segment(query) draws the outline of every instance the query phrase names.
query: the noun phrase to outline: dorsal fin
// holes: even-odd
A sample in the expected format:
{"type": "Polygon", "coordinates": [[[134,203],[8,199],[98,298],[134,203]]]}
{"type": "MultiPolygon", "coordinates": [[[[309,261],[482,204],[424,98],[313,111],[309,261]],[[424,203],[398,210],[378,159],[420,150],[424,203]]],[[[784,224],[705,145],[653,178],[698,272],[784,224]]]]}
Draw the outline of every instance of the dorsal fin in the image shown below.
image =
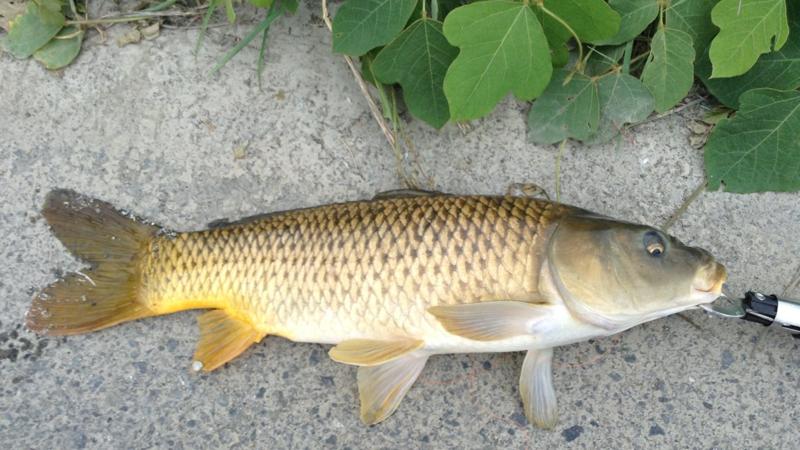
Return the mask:
{"type": "MultiPolygon", "coordinates": [[[[266,219],[276,215],[291,213],[313,208],[298,208],[284,211],[276,211],[258,214],[237,219],[222,218],[213,220],[206,225],[207,229],[213,229],[241,225],[260,220],[266,219]]],[[[371,200],[382,200],[398,198],[409,198],[427,196],[434,196],[449,195],[442,192],[414,189],[396,189],[377,193],[371,200]]]]}
{"type": "Polygon", "coordinates": [[[240,225],[264,219],[280,214],[286,213],[292,211],[275,211],[273,212],[263,213],[245,217],[243,218],[233,220],[226,218],[217,219],[210,222],[205,226],[209,229],[224,228],[226,227],[240,225]]]}
{"type": "Polygon", "coordinates": [[[402,198],[424,197],[448,195],[442,192],[430,190],[413,189],[409,188],[405,189],[397,189],[380,192],[373,197],[373,200],[382,200],[402,198]]]}

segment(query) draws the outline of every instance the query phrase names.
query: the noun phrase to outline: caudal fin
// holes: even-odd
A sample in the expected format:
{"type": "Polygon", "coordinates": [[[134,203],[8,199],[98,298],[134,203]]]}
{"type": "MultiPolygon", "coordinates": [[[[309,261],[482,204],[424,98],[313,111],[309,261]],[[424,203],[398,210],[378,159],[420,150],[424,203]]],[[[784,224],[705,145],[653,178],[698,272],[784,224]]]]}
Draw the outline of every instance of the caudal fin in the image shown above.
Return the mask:
{"type": "Polygon", "coordinates": [[[149,242],[159,228],[135,218],[116,209],[108,203],[86,197],[70,190],[54,190],[48,194],[42,212],[56,237],[76,256],[88,262],[91,266],[84,270],[70,274],[48,286],[35,295],[27,315],[27,326],[35,332],[52,335],[66,335],[83,333],[108,327],[123,322],[153,315],[139,300],[140,272],[140,260],[147,250],[149,242]]]}

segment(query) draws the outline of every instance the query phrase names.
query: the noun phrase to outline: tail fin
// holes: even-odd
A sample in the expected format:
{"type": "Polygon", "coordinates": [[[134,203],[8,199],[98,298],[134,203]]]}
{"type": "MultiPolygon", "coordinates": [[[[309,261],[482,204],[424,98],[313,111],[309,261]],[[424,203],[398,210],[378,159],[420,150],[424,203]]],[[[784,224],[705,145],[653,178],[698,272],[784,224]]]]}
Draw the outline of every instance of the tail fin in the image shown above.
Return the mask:
{"type": "Polygon", "coordinates": [[[56,237],[76,256],[90,263],[91,267],[85,270],[69,274],[36,294],[27,315],[27,324],[30,329],[41,334],[60,335],[78,334],[108,327],[122,322],[153,315],[139,300],[138,290],[140,283],[140,258],[147,251],[149,242],[159,228],[135,218],[116,209],[107,203],[89,198],[70,190],[54,190],[48,194],[42,212],[56,237]]]}

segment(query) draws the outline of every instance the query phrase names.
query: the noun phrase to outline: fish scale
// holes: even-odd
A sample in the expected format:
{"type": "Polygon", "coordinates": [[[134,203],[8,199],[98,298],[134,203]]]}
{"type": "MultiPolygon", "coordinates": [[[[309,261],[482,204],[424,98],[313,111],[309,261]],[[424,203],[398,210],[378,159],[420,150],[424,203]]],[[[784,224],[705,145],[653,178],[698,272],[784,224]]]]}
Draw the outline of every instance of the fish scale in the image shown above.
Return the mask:
{"type": "Polygon", "coordinates": [[[190,308],[220,308],[249,320],[261,331],[298,340],[331,342],[356,337],[420,336],[432,331],[443,334],[442,326],[424,310],[431,306],[505,299],[529,301],[537,294],[538,266],[531,261],[541,228],[572,208],[530,198],[506,197],[419,196],[413,197],[337,204],[270,215],[214,229],[160,237],[150,245],[159,249],[143,259],[143,297],[152,310],[165,313],[190,308]]]}

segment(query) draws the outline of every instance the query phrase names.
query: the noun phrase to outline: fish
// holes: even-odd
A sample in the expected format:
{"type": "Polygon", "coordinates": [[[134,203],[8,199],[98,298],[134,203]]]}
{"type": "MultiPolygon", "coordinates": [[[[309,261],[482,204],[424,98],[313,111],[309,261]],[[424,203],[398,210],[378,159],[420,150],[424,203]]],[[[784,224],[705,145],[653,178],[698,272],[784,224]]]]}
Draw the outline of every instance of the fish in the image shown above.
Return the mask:
{"type": "Polygon", "coordinates": [[[129,321],[194,309],[206,310],[197,317],[200,335],[191,367],[212,372],[270,335],[295,341],[333,345],[328,354],[334,361],[356,366],[361,420],[371,426],[388,418],[397,408],[432,355],[479,352],[526,352],[519,381],[522,405],[529,421],[542,428],[554,428],[559,417],[552,377],[553,348],[621,332],[642,323],[712,302],[719,297],[728,272],[707,250],[686,245],[656,228],[614,219],[576,207],[527,196],[468,196],[405,190],[378,194],[375,198],[265,214],[235,221],[216,222],[204,230],[181,232],[166,229],[107,203],[64,188],[48,193],[41,212],[55,235],[74,256],[88,263],[88,267],[65,276],[35,293],[25,322],[32,331],[47,335],[72,335],[99,330],[129,321]]]}

